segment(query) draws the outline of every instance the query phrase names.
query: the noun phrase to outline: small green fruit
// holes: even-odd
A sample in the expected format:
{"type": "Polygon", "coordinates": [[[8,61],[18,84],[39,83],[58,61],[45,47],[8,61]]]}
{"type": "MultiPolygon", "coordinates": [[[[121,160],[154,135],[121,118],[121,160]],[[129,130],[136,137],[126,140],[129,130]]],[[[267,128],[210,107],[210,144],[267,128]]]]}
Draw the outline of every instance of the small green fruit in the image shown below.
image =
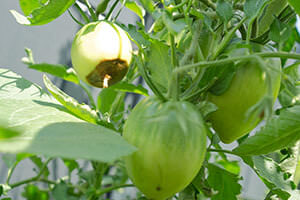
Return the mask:
{"type": "Polygon", "coordinates": [[[72,44],[71,55],[72,63],[81,80],[93,86],[102,88],[103,87],[107,87],[121,80],[126,75],[131,59],[132,48],[131,43],[126,33],[118,26],[110,22],[102,21],[98,22],[93,22],[86,25],[77,33],[72,44]]]}
{"type": "Polygon", "coordinates": [[[131,144],[137,147],[139,150],[130,156],[125,158],[125,162],[129,177],[138,188],[151,200],[163,200],[171,196],[185,188],[193,179],[200,169],[205,156],[206,148],[206,128],[202,119],[195,106],[188,102],[176,102],[174,101],[162,102],[155,97],[148,97],[142,101],[134,108],[125,124],[123,137],[131,144]]]}
{"type": "MultiPolygon", "coordinates": [[[[218,107],[218,110],[210,114],[209,118],[215,131],[217,132],[223,143],[230,143],[248,133],[257,126],[257,124],[262,120],[263,112],[260,117],[252,115],[246,120],[246,114],[249,109],[260,101],[267,93],[267,84],[266,73],[261,69],[256,61],[246,61],[237,63],[237,70],[231,82],[229,87],[225,92],[218,96],[211,93],[208,94],[208,99],[218,107]]],[[[266,60],[266,63],[271,70],[270,71],[272,82],[273,103],[275,101],[279,93],[281,77],[281,65],[279,59],[270,59],[266,60]]]]}

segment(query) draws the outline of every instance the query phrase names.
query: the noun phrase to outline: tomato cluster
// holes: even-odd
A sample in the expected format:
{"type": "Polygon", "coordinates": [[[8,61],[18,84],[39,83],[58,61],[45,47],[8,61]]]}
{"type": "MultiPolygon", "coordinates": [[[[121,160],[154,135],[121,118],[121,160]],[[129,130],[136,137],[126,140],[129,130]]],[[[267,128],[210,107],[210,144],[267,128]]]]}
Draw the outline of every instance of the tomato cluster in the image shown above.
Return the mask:
{"type": "MultiPolygon", "coordinates": [[[[124,126],[123,137],[138,149],[135,153],[125,158],[125,162],[129,177],[138,188],[149,198],[155,200],[163,200],[182,190],[189,185],[200,169],[204,160],[206,152],[206,145],[207,127],[197,107],[191,103],[186,101],[163,100],[153,96],[143,100],[133,109],[124,126]]],[[[217,134],[224,143],[230,143],[250,132],[261,120],[264,113],[247,115],[249,109],[259,103],[272,88],[273,104],[279,92],[281,63],[279,59],[266,59],[262,61],[254,60],[237,61],[233,63],[235,70],[226,91],[216,94],[209,90],[205,93],[206,99],[217,106],[217,110],[209,114],[208,120],[217,134]],[[268,74],[264,68],[268,68],[268,74]]],[[[86,25],[78,32],[74,40],[71,53],[73,65],[79,76],[82,80],[96,87],[106,87],[119,81],[123,78],[127,71],[131,58],[132,47],[126,33],[118,26],[110,22],[102,21],[86,25]]]]}

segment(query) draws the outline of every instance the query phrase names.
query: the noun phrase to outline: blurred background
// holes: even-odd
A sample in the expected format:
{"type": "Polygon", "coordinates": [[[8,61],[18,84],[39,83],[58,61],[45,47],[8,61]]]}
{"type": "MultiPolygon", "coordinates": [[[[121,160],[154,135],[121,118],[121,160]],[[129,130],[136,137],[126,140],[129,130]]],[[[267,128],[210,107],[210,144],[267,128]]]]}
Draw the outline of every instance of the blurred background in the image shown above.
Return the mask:
{"type": "MultiPolygon", "coordinates": [[[[1,24],[0,33],[0,68],[4,68],[9,69],[29,80],[43,87],[42,74],[36,71],[29,69],[21,62],[21,58],[25,56],[24,47],[31,48],[36,62],[45,62],[55,64],[62,64],[71,66],[70,57],[70,49],[73,37],[80,27],[73,21],[67,12],[57,19],[47,25],[30,27],[24,26],[17,23],[9,11],[11,9],[21,12],[18,0],[1,0],[0,13],[0,20],[1,24]]],[[[241,175],[243,178],[240,182],[243,186],[242,198],[252,200],[260,200],[264,198],[267,191],[265,186],[262,182],[252,170],[243,164],[241,170],[241,175]]],[[[52,77],[53,82],[67,93],[82,102],[86,102],[88,98],[83,95],[82,90],[75,85],[52,77]]],[[[32,170],[33,166],[30,162],[23,161],[16,170],[13,176],[12,181],[22,180],[35,174],[36,173],[32,170]]],[[[58,158],[51,166],[52,171],[51,175],[53,179],[67,175],[65,166],[58,158]]],[[[125,8],[124,8],[119,17],[119,21],[125,24],[135,24],[136,21],[139,20],[137,16],[125,8]]],[[[5,182],[7,174],[7,169],[3,161],[0,161],[0,183],[5,182]]],[[[17,189],[10,195],[14,199],[23,199],[20,195],[21,189],[17,189]]],[[[100,0],[90,0],[91,5],[96,5],[100,0]]],[[[138,100],[132,97],[126,99],[131,103],[138,100]]],[[[236,145],[227,145],[224,147],[231,149],[236,145]]],[[[78,18],[76,11],[71,8],[72,13],[78,18]]],[[[122,200],[121,196],[117,196],[112,199],[122,200]]],[[[96,95],[100,90],[94,89],[93,93],[96,95]]],[[[151,19],[147,18],[145,22],[151,23],[151,19]]],[[[129,190],[128,193],[133,192],[129,190]]],[[[232,159],[236,159],[234,156],[232,159]]]]}

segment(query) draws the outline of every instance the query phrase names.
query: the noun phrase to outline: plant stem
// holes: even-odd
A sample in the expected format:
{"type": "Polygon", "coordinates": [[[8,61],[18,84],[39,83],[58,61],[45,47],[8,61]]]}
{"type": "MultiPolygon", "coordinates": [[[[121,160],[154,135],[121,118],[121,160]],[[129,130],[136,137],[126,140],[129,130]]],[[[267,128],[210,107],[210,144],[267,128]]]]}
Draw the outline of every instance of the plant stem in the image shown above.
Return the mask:
{"type": "Polygon", "coordinates": [[[140,52],[137,58],[137,63],[138,61],[137,65],[140,72],[142,76],[147,84],[151,89],[155,95],[159,97],[162,101],[166,101],[167,99],[159,90],[154,84],[148,75],[145,69],[145,68],[142,58],[143,57],[141,52],[140,52]]]}
{"type": "Polygon", "coordinates": [[[230,32],[228,32],[222,41],[220,45],[218,45],[218,46],[214,55],[213,55],[211,60],[215,60],[220,53],[224,50],[227,45],[233,37],[236,32],[243,24],[246,20],[248,18],[244,17],[230,32]]]}
{"type": "Polygon", "coordinates": [[[75,22],[81,26],[84,26],[84,24],[83,24],[73,16],[70,10],[68,8],[68,12],[71,17],[75,22]]]}
{"type": "Polygon", "coordinates": [[[289,59],[293,59],[300,60],[300,54],[296,53],[280,52],[262,52],[254,54],[261,57],[275,57],[289,59]]]}
{"type": "Polygon", "coordinates": [[[231,62],[242,60],[249,60],[257,58],[257,56],[260,57],[274,57],[291,59],[295,59],[300,60],[300,54],[295,53],[279,52],[261,52],[259,53],[255,53],[250,55],[235,57],[228,58],[219,60],[209,61],[202,61],[197,63],[181,66],[183,67],[176,68],[176,70],[172,73],[178,73],[189,70],[194,68],[201,67],[203,68],[212,66],[217,65],[227,64],[231,62]]]}
{"type": "Polygon", "coordinates": [[[8,185],[12,188],[18,187],[18,186],[32,182],[39,181],[47,182],[53,184],[54,184],[56,183],[46,179],[41,179],[41,177],[44,171],[47,167],[47,166],[52,159],[53,158],[50,158],[46,160],[46,161],[41,168],[39,172],[36,176],[29,179],[28,179],[14,183],[15,184],[12,184],[8,185]]]}
{"type": "Polygon", "coordinates": [[[15,162],[13,166],[8,170],[8,174],[6,182],[7,185],[9,185],[9,182],[13,173],[19,162],[15,162]]]}
{"type": "Polygon", "coordinates": [[[79,3],[75,3],[74,5],[75,7],[79,12],[83,18],[86,23],[89,23],[90,21],[89,17],[88,17],[84,11],[82,10],[78,4],[79,3]]]}
{"type": "Polygon", "coordinates": [[[94,110],[98,109],[97,108],[93,97],[90,90],[83,84],[80,82],[79,85],[86,93],[87,94],[91,105],[94,110]]]}
{"type": "Polygon", "coordinates": [[[120,0],[116,0],[110,9],[108,13],[105,18],[105,20],[108,20],[110,17],[113,11],[117,5],[119,1],[120,0]]]}
{"type": "Polygon", "coordinates": [[[202,2],[207,6],[213,9],[214,10],[216,10],[216,5],[210,0],[199,0],[202,2]]]}
{"type": "Polygon", "coordinates": [[[98,19],[96,14],[94,10],[88,0],[84,0],[85,5],[86,5],[93,20],[93,21],[97,21],[98,19]]]}
{"type": "Polygon", "coordinates": [[[123,185],[118,185],[109,187],[104,189],[97,192],[97,195],[100,196],[111,191],[121,188],[130,187],[136,187],[132,184],[121,184],[123,185]]]}
{"type": "Polygon", "coordinates": [[[214,149],[208,148],[207,151],[210,152],[218,152],[230,154],[234,155],[238,155],[237,154],[231,151],[222,149],[214,149]]]}
{"type": "MultiPolygon", "coordinates": [[[[179,84],[178,78],[178,74],[172,74],[175,75],[171,77],[171,81],[169,82],[168,97],[170,97],[174,99],[174,100],[178,100],[179,84]]],[[[178,62],[176,56],[176,49],[175,44],[174,37],[171,32],[170,34],[171,52],[171,61],[173,68],[172,70],[175,70],[177,68],[178,64],[178,62]]]]}

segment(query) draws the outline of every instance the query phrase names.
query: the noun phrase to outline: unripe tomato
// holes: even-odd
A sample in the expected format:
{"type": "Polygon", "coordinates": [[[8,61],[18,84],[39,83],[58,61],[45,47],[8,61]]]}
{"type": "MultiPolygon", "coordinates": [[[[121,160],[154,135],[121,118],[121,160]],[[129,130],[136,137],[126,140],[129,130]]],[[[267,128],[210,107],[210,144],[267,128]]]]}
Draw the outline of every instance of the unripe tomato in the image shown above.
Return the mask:
{"type": "Polygon", "coordinates": [[[101,87],[106,87],[119,81],[126,75],[131,59],[132,48],[130,40],[124,31],[118,26],[110,22],[101,21],[99,22],[93,22],[86,25],[77,33],[72,44],[71,55],[72,63],[81,80],[82,80],[93,86],[103,88],[101,87]]]}
{"type": "Polygon", "coordinates": [[[137,147],[139,150],[130,156],[125,158],[125,162],[129,177],[138,188],[151,200],[163,200],[182,190],[193,180],[200,168],[204,159],[206,150],[206,128],[201,116],[197,111],[197,108],[189,102],[176,102],[174,101],[162,102],[155,97],[148,97],[139,103],[133,110],[125,124],[123,137],[131,144],[137,147]]]}
{"type": "MultiPolygon", "coordinates": [[[[258,103],[267,93],[267,83],[266,74],[259,66],[258,62],[254,61],[245,61],[237,63],[237,69],[228,89],[225,92],[218,96],[211,93],[208,94],[208,99],[218,107],[217,111],[210,114],[209,118],[215,131],[217,132],[223,143],[230,143],[250,132],[262,120],[263,112],[260,117],[258,117],[253,115],[246,119],[246,114],[250,107],[258,103]]],[[[279,93],[281,77],[280,73],[281,69],[281,64],[279,59],[269,59],[264,61],[266,61],[267,67],[271,69],[270,71],[272,82],[272,87],[273,101],[274,103],[279,93]]]]}

